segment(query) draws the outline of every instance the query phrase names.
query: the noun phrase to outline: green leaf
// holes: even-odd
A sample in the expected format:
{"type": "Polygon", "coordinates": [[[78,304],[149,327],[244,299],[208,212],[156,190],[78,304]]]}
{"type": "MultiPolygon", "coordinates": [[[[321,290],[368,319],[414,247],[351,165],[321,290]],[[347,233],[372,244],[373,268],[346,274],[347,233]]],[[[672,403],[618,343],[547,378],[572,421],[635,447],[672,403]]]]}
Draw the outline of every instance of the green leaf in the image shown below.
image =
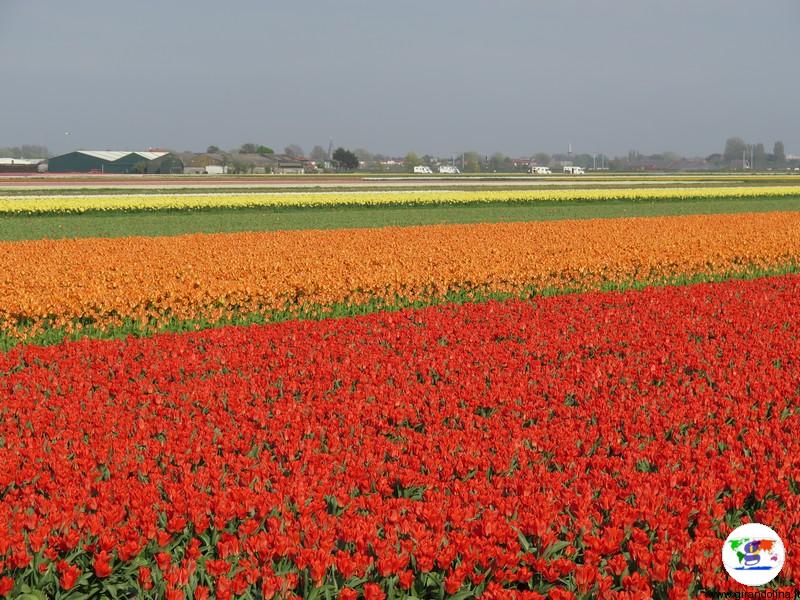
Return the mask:
{"type": "Polygon", "coordinates": [[[464,600],[468,598],[475,598],[475,595],[471,589],[464,589],[466,590],[461,590],[455,594],[448,596],[448,600],[464,600]]]}
{"type": "Polygon", "coordinates": [[[17,596],[17,600],[48,600],[42,591],[36,590],[32,590],[27,586],[22,586],[24,590],[26,587],[29,591],[23,593],[17,596]]]}
{"type": "Polygon", "coordinates": [[[518,536],[519,541],[522,548],[526,553],[534,553],[535,549],[530,543],[524,534],[519,530],[517,530],[518,536]]]}
{"type": "Polygon", "coordinates": [[[548,546],[545,550],[543,554],[543,558],[548,559],[565,548],[570,545],[570,542],[562,540],[554,542],[548,546]]]}

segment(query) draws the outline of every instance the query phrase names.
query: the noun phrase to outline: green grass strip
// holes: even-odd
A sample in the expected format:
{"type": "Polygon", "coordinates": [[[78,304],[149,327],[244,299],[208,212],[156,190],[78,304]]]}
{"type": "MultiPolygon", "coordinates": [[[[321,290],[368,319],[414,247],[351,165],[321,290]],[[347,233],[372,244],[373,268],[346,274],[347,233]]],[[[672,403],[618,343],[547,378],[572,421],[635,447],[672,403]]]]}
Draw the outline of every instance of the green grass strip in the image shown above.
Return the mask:
{"type": "Polygon", "coordinates": [[[221,233],[247,231],[358,228],[401,226],[539,221],[555,220],[741,213],[750,212],[800,211],[800,194],[795,196],[758,198],[670,200],[600,200],[551,202],[547,201],[516,203],[481,203],[458,205],[288,208],[222,209],[203,211],[163,211],[156,213],[120,213],[20,216],[0,216],[0,240],[16,241],[23,240],[99,237],[168,236],[197,233],[221,233]]]}

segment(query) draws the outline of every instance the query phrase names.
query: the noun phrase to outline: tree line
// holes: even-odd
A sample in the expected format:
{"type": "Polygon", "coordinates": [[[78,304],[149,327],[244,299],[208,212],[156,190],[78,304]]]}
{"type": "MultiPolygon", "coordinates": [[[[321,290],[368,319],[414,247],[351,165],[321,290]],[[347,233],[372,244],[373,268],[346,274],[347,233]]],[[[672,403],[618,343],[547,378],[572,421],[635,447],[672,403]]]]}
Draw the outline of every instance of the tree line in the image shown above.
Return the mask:
{"type": "MultiPolygon", "coordinates": [[[[342,171],[352,171],[361,168],[371,171],[402,170],[413,173],[414,167],[424,165],[434,168],[443,164],[452,164],[465,173],[526,172],[530,165],[557,167],[567,164],[593,169],[603,168],[614,171],[706,168],[711,169],[781,169],[789,166],[783,141],[775,141],[769,153],[763,143],[749,143],[740,137],[730,137],[725,142],[722,152],[695,159],[687,158],[672,152],[644,155],[632,149],[627,156],[610,158],[604,154],[572,153],[551,154],[538,152],[525,157],[513,159],[500,151],[489,155],[470,150],[444,158],[426,154],[420,155],[412,151],[401,158],[372,152],[363,148],[347,149],[341,146],[330,152],[320,145],[314,145],[307,157],[301,145],[291,143],[283,148],[283,155],[297,159],[311,159],[321,168],[342,171]]],[[[227,152],[216,145],[207,146],[206,153],[225,156],[234,162],[237,154],[269,156],[277,153],[269,145],[249,142],[227,152]]],[[[18,146],[0,148],[0,157],[21,158],[48,158],[50,154],[47,146],[27,144],[18,146]]]]}
{"type": "Polygon", "coordinates": [[[0,157],[9,158],[36,159],[45,159],[51,157],[47,147],[42,145],[21,145],[23,146],[4,147],[0,148],[0,157]]]}
{"type": "Polygon", "coordinates": [[[740,163],[744,166],[755,169],[762,169],[772,167],[780,167],[786,163],[786,157],[784,145],[782,141],[775,141],[772,153],[767,153],[763,143],[748,143],[740,137],[727,138],[722,156],[723,161],[730,163],[740,163]]]}

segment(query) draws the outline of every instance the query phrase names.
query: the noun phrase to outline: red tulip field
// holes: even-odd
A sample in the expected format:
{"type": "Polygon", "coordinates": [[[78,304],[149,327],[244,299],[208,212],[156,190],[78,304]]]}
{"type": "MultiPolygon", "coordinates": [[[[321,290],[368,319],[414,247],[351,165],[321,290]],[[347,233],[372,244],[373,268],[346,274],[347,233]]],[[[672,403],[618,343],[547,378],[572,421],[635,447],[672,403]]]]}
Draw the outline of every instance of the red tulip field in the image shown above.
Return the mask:
{"type": "Polygon", "coordinates": [[[0,356],[0,595],[21,592],[31,597],[314,598],[688,598],[741,589],[719,565],[720,545],[733,527],[750,520],[771,524],[790,548],[777,584],[787,591],[800,574],[800,561],[790,542],[800,537],[800,277],[790,275],[752,280],[432,307],[324,320],[222,328],[120,340],[84,340],[45,347],[22,345],[0,356]]]}

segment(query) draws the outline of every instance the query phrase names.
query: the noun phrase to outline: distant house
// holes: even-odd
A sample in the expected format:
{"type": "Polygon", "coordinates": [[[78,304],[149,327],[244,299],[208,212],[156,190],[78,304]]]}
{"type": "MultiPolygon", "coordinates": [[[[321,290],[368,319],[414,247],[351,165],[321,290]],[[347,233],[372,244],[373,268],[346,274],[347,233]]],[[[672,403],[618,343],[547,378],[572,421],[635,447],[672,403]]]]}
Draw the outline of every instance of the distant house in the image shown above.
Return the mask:
{"type": "Polygon", "coordinates": [[[223,165],[209,165],[204,168],[204,173],[210,175],[222,175],[228,173],[228,167],[223,165]]]}
{"type": "Polygon", "coordinates": [[[50,158],[48,162],[48,171],[52,173],[99,173],[130,174],[135,173],[160,174],[183,173],[183,163],[180,158],[168,152],[123,151],[104,151],[80,150],[50,158]]]}
{"type": "Polygon", "coordinates": [[[46,159],[30,159],[8,158],[0,158],[0,173],[33,173],[40,172],[45,170],[46,159]]]}
{"type": "Polygon", "coordinates": [[[185,152],[178,155],[184,163],[184,174],[220,174],[227,173],[266,174],[288,174],[297,175],[309,172],[315,172],[317,168],[314,162],[304,157],[296,157],[284,154],[264,154],[235,152],[222,154],[197,153],[185,152]]]}
{"type": "Polygon", "coordinates": [[[294,157],[287,155],[269,155],[273,159],[272,172],[274,174],[305,174],[306,164],[302,158],[298,157],[294,157]]]}
{"type": "Polygon", "coordinates": [[[401,159],[388,159],[384,160],[378,161],[379,169],[390,172],[401,172],[404,168],[404,161],[401,159]]]}
{"type": "Polygon", "coordinates": [[[183,174],[224,174],[228,172],[228,168],[225,164],[226,161],[224,156],[219,154],[183,152],[178,155],[184,165],[183,174]]]}
{"type": "Polygon", "coordinates": [[[232,172],[259,174],[271,173],[274,162],[271,157],[272,155],[264,155],[252,153],[240,153],[236,152],[228,155],[228,163],[232,172]]]}
{"type": "Polygon", "coordinates": [[[715,169],[714,165],[706,160],[701,158],[683,158],[671,164],[671,169],[677,171],[710,171],[715,169]]]}
{"type": "Polygon", "coordinates": [[[184,166],[183,174],[188,175],[208,174],[207,173],[206,167],[196,167],[184,166]]]}
{"type": "Polygon", "coordinates": [[[519,168],[523,168],[527,169],[531,166],[532,162],[533,162],[531,158],[512,158],[510,160],[511,164],[515,169],[519,168]]]}
{"type": "Polygon", "coordinates": [[[310,162],[302,158],[297,158],[283,154],[257,154],[233,153],[228,156],[228,163],[235,172],[242,172],[256,174],[304,174],[310,162]]]}

